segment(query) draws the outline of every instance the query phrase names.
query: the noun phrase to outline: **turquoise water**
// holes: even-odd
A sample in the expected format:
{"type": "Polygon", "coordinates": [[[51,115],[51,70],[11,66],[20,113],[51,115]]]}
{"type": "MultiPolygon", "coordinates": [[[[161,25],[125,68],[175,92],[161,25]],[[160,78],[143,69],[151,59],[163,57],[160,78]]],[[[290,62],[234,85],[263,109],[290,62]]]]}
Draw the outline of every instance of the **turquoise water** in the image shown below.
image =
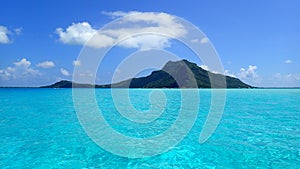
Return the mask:
{"type": "MultiPolygon", "coordinates": [[[[222,120],[214,134],[203,144],[199,144],[199,135],[209,109],[211,94],[210,90],[200,90],[200,105],[198,117],[194,126],[186,137],[170,151],[156,156],[136,159],[121,157],[108,152],[98,146],[87,136],[78,121],[73,104],[72,89],[0,89],[0,168],[208,168],[299,168],[300,164],[300,89],[255,89],[227,90],[226,104],[222,120]]],[[[96,94],[98,105],[107,121],[114,129],[129,136],[136,137],[149,137],[160,133],[167,129],[176,118],[180,100],[180,90],[165,89],[168,100],[165,113],[152,124],[134,124],[120,117],[112,103],[109,89],[96,89],[96,94]]],[[[148,95],[152,90],[130,89],[131,101],[134,107],[139,110],[147,110],[150,106],[148,95]]],[[[75,89],[84,91],[89,89],[75,89]]]]}

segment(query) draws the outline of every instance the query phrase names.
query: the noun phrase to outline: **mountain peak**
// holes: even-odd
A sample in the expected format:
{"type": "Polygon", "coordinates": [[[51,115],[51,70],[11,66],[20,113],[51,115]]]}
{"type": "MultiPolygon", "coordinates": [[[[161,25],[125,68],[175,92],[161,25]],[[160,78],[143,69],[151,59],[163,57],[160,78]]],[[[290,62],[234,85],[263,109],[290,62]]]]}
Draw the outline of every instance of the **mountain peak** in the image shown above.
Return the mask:
{"type": "Polygon", "coordinates": [[[105,85],[80,84],[64,80],[48,86],[42,86],[45,88],[72,88],[70,87],[87,88],[95,87],[98,88],[111,88],[109,87],[118,88],[180,88],[178,87],[187,88],[224,88],[224,81],[225,79],[227,88],[254,88],[249,85],[244,83],[238,79],[233,77],[227,76],[220,74],[216,74],[209,71],[203,69],[196,64],[189,61],[185,59],[177,61],[168,61],[161,70],[154,71],[149,75],[145,77],[134,78],[123,81],[118,83],[105,85]]]}

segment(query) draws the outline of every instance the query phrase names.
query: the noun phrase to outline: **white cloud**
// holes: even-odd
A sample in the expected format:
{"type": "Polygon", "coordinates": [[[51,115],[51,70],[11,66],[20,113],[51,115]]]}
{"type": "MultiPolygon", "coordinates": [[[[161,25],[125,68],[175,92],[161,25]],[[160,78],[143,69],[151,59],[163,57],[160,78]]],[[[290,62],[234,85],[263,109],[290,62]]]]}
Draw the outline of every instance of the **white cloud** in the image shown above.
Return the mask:
{"type": "Polygon", "coordinates": [[[22,28],[17,28],[13,30],[12,31],[7,28],[8,27],[2,26],[0,24],[0,44],[7,44],[12,43],[12,39],[11,41],[10,36],[16,34],[16,35],[20,35],[22,31],[22,28]]]}
{"type": "Polygon", "coordinates": [[[192,39],[191,41],[192,43],[196,43],[199,42],[199,39],[192,39]]]}
{"type": "Polygon", "coordinates": [[[209,39],[206,37],[205,37],[201,39],[200,43],[204,44],[209,42],[209,39]]]}
{"type": "Polygon", "coordinates": [[[73,63],[74,66],[80,66],[81,64],[82,63],[78,60],[74,60],[73,63]]]}
{"type": "Polygon", "coordinates": [[[39,62],[36,66],[38,67],[45,68],[50,68],[55,67],[55,63],[51,61],[45,61],[40,63],[39,62]]]}
{"type": "Polygon", "coordinates": [[[235,75],[228,70],[224,70],[224,72],[222,72],[210,70],[208,66],[206,65],[202,65],[198,66],[205,70],[208,71],[209,71],[216,74],[220,74],[233,77],[236,77],[236,75],[235,75]]]}
{"type": "Polygon", "coordinates": [[[257,72],[258,67],[254,65],[250,65],[246,68],[242,68],[236,73],[229,70],[225,69],[223,74],[227,76],[228,76],[232,77],[237,78],[248,84],[255,86],[260,86],[262,83],[262,79],[257,72]]]}
{"type": "Polygon", "coordinates": [[[238,72],[238,77],[239,77],[243,79],[251,78],[255,78],[258,77],[257,72],[256,74],[257,66],[249,65],[247,69],[243,68],[241,68],[239,74],[238,72]]]}
{"type": "Polygon", "coordinates": [[[239,72],[236,77],[237,77],[246,83],[256,86],[257,86],[261,85],[262,79],[259,75],[258,76],[257,69],[258,69],[257,66],[253,65],[249,65],[248,68],[241,68],[239,72]]]}
{"type": "Polygon", "coordinates": [[[8,80],[15,79],[24,78],[37,75],[41,74],[39,72],[39,71],[32,68],[31,67],[31,62],[29,61],[25,58],[24,58],[17,62],[12,63],[14,64],[14,66],[10,66],[4,69],[0,69],[0,77],[4,80],[8,80]]]}
{"type": "Polygon", "coordinates": [[[274,74],[272,78],[269,79],[269,84],[268,84],[269,86],[282,87],[300,87],[300,74],[294,74],[288,73],[290,74],[275,73],[277,74],[274,74]]]}
{"type": "Polygon", "coordinates": [[[112,17],[114,19],[120,17],[122,17],[129,14],[127,12],[119,11],[112,12],[102,11],[101,13],[108,16],[112,17]]]}
{"type": "Polygon", "coordinates": [[[63,75],[66,76],[70,76],[70,74],[66,69],[62,68],[60,70],[63,75]]]}
{"type": "Polygon", "coordinates": [[[73,44],[82,45],[86,44],[87,46],[92,47],[100,48],[109,47],[115,43],[119,42],[120,40],[124,40],[118,45],[127,48],[137,48],[141,50],[151,48],[165,48],[170,46],[170,38],[162,35],[166,34],[170,35],[175,38],[183,37],[186,33],[184,26],[179,23],[174,16],[165,13],[143,12],[124,12],[119,11],[115,12],[102,12],[105,14],[110,16],[114,18],[118,17],[122,17],[117,22],[117,26],[107,29],[98,31],[94,28],[87,22],[78,23],[74,23],[70,26],[65,29],[61,28],[57,28],[56,32],[59,36],[60,41],[66,44],[73,44]],[[138,36],[131,37],[133,34],[138,36]]]}
{"type": "Polygon", "coordinates": [[[0,43],[5,44],[11,43],[10,42],[10,40],[8,36],[10,33],[10,31],[6,28],[8,27],[2,26],[0,24],[0,43]]]}
{"type": "Polygon", "coordinates": [[[209,67],[206,65],[201,65],[198,67],[200,67],[205,70],[208,71],[209,71],[209,67]]]}
{"type": "Polygon", "coordinates": [[[170,43],[168,38],[159,36],[157,35],[144,35],[142,36],[132,37],[121,42],[120,44],[118,45],[127,48],[138,48],[141,50],[145,50],[153,48],[163,49],[164,48],[170,47],[171,44],[170,43]]]}
{"type": "Polygon", "coordinates": [[[293,63],[292,62],[292,61],[288,59],[283,62],[287,64],[293,63]]]}
{"type": "Polygon", "coordinates": [[[20,35],[22,32],[23,28],[18,28],[14,29],[14,32],[17,34],[15,35],[20,35]]]}
{"type": "Polygon", "coordinates": [[[18,66],[29,67],[31,64],[32,63],[25,58],[24,58],[22,59],[18,62],[14,62],[15,65],[18,66]]]}
{"type": "Polygon", "coordinates": [[[232,73],[228,70],[225,70],[224,73],[226,76],[235,77],[236,79],[236,75],[232,73]]]}
{"type": "Polygon", "coordinates": [[[289,82],[300,81],[300,74],[285,74],[277,73],[274,75],[275,79],[282,81],[289,82]]]}
{"type": "Polygon", "coordinates": [[[99,48],[109,46],[113,44],[113,39],[107,35],[101,34],[95,29],[93,29],[91,25],[87,22],[83,22],[79,23],[74,23],[70,26],[64,31],[61,27],[56,29],[56,33],[59,35],[60,41],[66,44],[85,45],[92,47],[99,48]],[[94,37],[93,38],[93,39],[90,38],[94,37]]]}
{"type": "Polygon", "coordinates": [[[87,72],[85,73],[80,73],[79,76],[86,77],[93,77],[93,73],[87,72]]]}

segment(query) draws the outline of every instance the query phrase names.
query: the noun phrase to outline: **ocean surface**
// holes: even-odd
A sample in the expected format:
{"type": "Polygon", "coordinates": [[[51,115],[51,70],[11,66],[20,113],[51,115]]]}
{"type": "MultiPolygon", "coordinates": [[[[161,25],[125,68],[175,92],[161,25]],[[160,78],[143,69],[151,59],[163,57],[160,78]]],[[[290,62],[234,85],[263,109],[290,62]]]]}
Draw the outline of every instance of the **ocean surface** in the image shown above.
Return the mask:
{"type": "MultiPolygon", "coordinates": [[[[198,89],[200,96],[199,110],[196,121],[188,134],[182,141],[167,152],[154,156],[143,158],[131,158],[119,156],[109,152],[100,147],[89,138],[80,124],[73,104],[72,89],[45,89],[23,88],[0,88],[0,168],[29,168],[130,168],[202,168],[206,169],[241,168],[249,169],[258,168],[292,168],[296,169],[300,167],[300,89],[227,89],[226,103],[222,119],[212,136],[203,144],[199,144],[199,135],[209,110],[211,102],[211,89],[198,89]]],[[[163,112],[160,117],[150,124],[143,123],[137,124],[121,117],[113,103],[110,89],[96,89],[95,94],[98,106],[109,125],[115,130],[130,137],[142,138],[151,137],[161,133],[168,129],[176,119],[180,105],[180,89],[163,89],[167,102],[163,112]]],[[[132,107],[140,111],[146,111],[152,106],[149,97],[150,89],[129,89],[132,107]]],[[[106,142],[119,142],[109,137],[106,142]]],[[[80,91],[84,94],[88,89],[75,89],[80,91]]]]}

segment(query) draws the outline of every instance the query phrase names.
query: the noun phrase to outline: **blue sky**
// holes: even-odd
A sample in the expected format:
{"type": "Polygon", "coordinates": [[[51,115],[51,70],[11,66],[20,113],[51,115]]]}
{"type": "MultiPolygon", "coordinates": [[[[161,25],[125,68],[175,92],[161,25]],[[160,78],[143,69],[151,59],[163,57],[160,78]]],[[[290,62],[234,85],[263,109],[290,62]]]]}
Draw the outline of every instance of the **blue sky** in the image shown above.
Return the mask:
{"type": "MultiPolygon", "coordinates": [[[[299,8],[300,2],[296,0],[281,1],[273,0],[260,1],[256,0],[241,1],[237,0],[217,1],[194,1],[135,1],[131,0],[123,1],[112,0],[108,1],[46,1],[17,1],[13,0],[2,2],[4,7],[0,12],[0,86],[38,86],[52,83],[62,79],[72,79],[72,74],[74,67],[74,62],[77,58],[83,46],[84,37],[70,37],[72,32],[68,32],[66,28],[77,28],[81,26],[91,32],[100,28],[113,20],[112,16],[121,11],[125,14],[131,11],[137,11],[143,14],[151,12],[163,13],[177,16],[186,19],[203,31],[216,48],[225,70],[227,74],[237,77],[248,83],[257,86],[282,86],[291,87],[300,86],[300,13],[299,8]]],[[[109,81],[110,73],[114,71],[115,66],[121,61],[120,57],[114,56],[112,51],[102,68],[105,75],[97,78],[96,82],[104,83],[109,81]]],[[[176,54],[189,59],[189,53],[181,52],[173,46],[165,49],[169,49],[176,54]]],[[[136,50],[128,47],[125,52],[129,53],[136,50]]],[[[116,49],[116,55],[122,53],[116,49]]],[[[200,61],[196,64],[204,66],[200,61]]]]}

